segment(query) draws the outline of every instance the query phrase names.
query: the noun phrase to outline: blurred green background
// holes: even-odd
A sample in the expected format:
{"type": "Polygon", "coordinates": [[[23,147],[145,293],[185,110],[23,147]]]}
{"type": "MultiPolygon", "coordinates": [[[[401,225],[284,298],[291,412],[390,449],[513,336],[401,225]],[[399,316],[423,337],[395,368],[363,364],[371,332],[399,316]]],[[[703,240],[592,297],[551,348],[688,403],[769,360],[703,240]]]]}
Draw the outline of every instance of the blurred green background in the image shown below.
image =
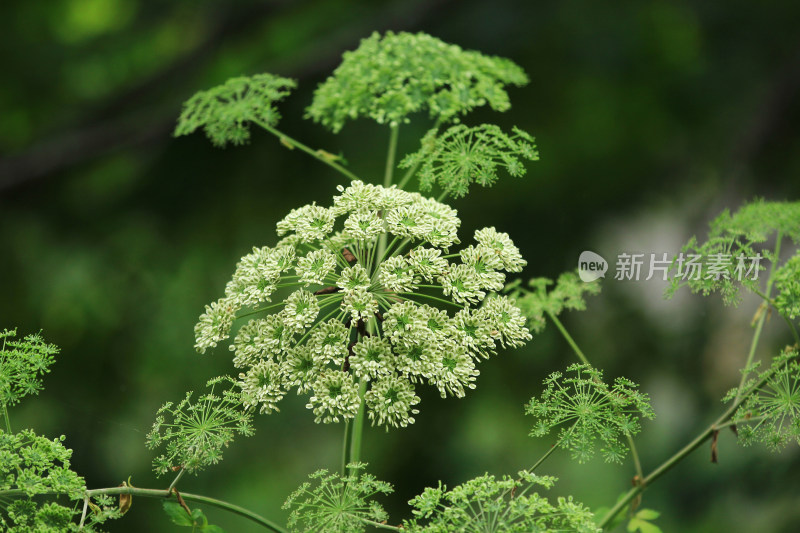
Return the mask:
{"type": "MultiPolygon", "coordinates": [[[[310,145],[345,154],[357,174],[379,178],[389,131],[365,120],[348,124],[338,137],[301,118],[314,88],[337,64],[342,53],[375,30],[425,31],[448,42],[515,60],[530,74],[531,84],[511,91],[512,110],[502,115],[480,110],[466,120],[520,127],[536,135],[542,157],[522,180],[508,179],[453,203],[462,216],[462,237],[487,224],[510,233],[530,263],[523,277],[553,276],[575,267],[579,252],[590,248],[611,261],[621,252],[676,252],[692,234],[704,235],[708,219],[753,197],[796,200],[800,191],[800,70],[799,3],[650,1],[596,2],[361,1],[53,0],[46,2],[9,1],[0,5],[0,327],[19,327],[21,333],[39,331],[63,349],[42,393],[12,410],[12,423],[51,436],[66,434],[76,467],[90,487],[115,486],[130,476],[136,487],[167,485],[152,474],[144,439],[158,406],[233,368],[225,348],[201,357],[193,351],[193,326],[204,305],[219,297],[239,257],[255,246],[274,243],[274,224],[292,208],[314,200],[327,204],[340,178],[328,168],[256,131],[249,146],[217,150],[201,134],[173,140],[170,133],[184,99],[231,76],[268,71],[298,79],[300,88],[282,104],[282,130],[310,145]]],[[[657,415],[638,438],[645,471],[654,467],[722,412],[721,395],[738,382],[756,302],[747,298],[739,309],[725,309],[719,299],[684,294],[664,302],[660,283],[607,281],[586,312],[564,318],[588,356],[611,377],[624,374],[650,392],[657,415]]],[[[368,429],[363,453],[375,475],[396,484],[396,496],[386,502],[395,522],[405,516],[405,501],[439,479],[452,485],[484,472],[512,473],[533,463],[552,442],[531,440],[522,405],[541,389],[542,378],[574,361],[555,328],[549,327],[524,349],[502,354],[482,365],[477,390],[460,400],[441,400],[435,391],[421,389],[421,412],[414,427],[389,433],[368,429]]],[[[720,463],[711,465],[706,445],[646,491],[643,506],[661,511],[664,532],[796,531],[800,518],[800,455],[795,447],[775,456],[759,448],[741,449],[729,433],[720,436],[720,463]]],[[[256,437],[234,441],[220,465],[181,482],[181,489],[227,499],[283,522],[282,500],[315,468],[338,467],[341,427],[315,425],[301,398],[290,396],[279,414],[256,417],[256,437]]],[[[574,464],[558,452],[541,469],[561,478],[552,494],[571,494],[592,507],[610,505],[630,484],[632,465],[574,464]]],[[[136,498],[127,517],[111,525],[111,531],[172,531],[157,502],[136,498]]],[[[789,339],[779,320],[770,321],[760,354],[767,355],[789,339]]],[[[429,123],[423,118],[400,130],[401,153],[412,150],[429,123]]],[[[207,516],[228,531],[253,531],[249,523],[211,508],[207,516]]]]}

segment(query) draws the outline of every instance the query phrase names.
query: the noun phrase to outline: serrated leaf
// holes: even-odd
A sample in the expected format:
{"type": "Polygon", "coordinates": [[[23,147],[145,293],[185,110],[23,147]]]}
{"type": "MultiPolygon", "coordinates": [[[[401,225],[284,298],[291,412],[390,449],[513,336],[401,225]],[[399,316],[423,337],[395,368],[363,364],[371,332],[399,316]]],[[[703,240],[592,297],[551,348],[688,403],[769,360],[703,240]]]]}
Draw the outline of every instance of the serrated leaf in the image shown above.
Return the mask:
{"type": "Polygon", "coordinates": [[[172,523],[181,526],[193,526],[194,522],[193,517],[189,515],[183,507],[177,502],[169,500],[162,501],[162,507],[165,513],[172,523]]]}

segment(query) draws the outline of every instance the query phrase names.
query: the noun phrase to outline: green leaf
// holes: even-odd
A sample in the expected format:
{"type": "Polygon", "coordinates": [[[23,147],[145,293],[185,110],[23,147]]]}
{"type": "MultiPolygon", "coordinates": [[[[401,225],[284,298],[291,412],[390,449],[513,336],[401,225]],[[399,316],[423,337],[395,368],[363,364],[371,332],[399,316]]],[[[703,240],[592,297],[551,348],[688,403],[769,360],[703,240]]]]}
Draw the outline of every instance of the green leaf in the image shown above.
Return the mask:
{"type": "Polygon", "coordinates": [[[190,516],[180,504],[171,500],[166,500],[161,503],[164,511],[172,523],[181,526],[193,526],[194,524],[193,516],[190,516]]]}
{"type": "Polygon", "coordinates": [[[641,533],[663,533],[659,527],[644,520],[635,517],[630,519],[627,526],[627,532],[632,533],[638,531],[641,533]]]}
{"type": "Polygon", "coordinates": [[[200,531],[204,533],[225,533],[223,529],[220,527],[215,525],[209,524],[208,524],[201,527],[200,531]]]}
{"type": "Polygon", "coordinates": [[[660,516],[660,512],[655,510],[649,509],[641,509],[636,513],[636,517],[643,520],[651,521],[656,519],[660,516]]]}
{"type": "MultiPolygon", "coordinates": [[[[625,514],[624,509],[616,514],[609,524],[606,525],[606,529],[610,531],[614,530],[618,526],[625,520],[625,514]]],[[[611,509],[611,508],[607,506],[598,507],[593,510],[594,514],[595,520],[598,524],[602,520],[611,509]]],[[[624,497],[625,493],[621,493],[618,500],[624,497]]]]}
{"type": "Polygon", "coordinates": [[[200,508],[195,508],[191,510],[193,525],[202,527],[208,525],[208,521],[204,514],[200,508]]]}

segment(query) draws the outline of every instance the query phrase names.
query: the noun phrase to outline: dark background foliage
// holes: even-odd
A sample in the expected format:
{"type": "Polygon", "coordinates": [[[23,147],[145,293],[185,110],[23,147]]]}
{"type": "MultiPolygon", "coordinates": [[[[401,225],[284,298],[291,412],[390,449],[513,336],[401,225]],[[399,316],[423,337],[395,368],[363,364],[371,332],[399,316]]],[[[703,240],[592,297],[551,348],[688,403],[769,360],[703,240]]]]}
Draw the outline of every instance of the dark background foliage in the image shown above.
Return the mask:
{"type": "MultiPolygon", "coordinates": [[[[13,424],[51,436],[66,434],[76,467],[91,487],[114,486],[131,475],[134,486],[157,486],[143,441],[159,405],[201,387],[207,378],[233,370],[226,349],[202,356],[193,352],[193,325],[204,304],[218,298],[238,258],[254,246],[274,243],[274,223],[291,208],[316,200],[327,203],[340,179],[329,169],[257,132],[249,146],[217,150],[201,134],[175,140],[169,136],[182,102],[194,92],[235,76],[266,71],[299,79],[300,87],[282,106],[282,129],[312,146],[344,153],[359,174],[379,178],[389,130],[368,122],[349,123],[338,137],[300,118],[315,86],[337,65],[341,54],[376,29],[423,31],[466,48],[511,58],[530,74],[531,85],[511,92],[513,109],[505,114],[478,111],[466,121],[517,125],[536,135],[542,156],[523,179],[508,179],[453,203],[463,217],[463,236],[488,224],[510,233],[530,263],[524,277],[551,276],[575,267],[579,252],[591,248],[613,262],[618,252],[676,252],[692,234],[703,235],[708,219],[753,197],[798,199],[800,50],[798,2],[699,2],[655,0],[617,2],[403,1],[389,3],[339,0],[254,2],[131,0],[55,0],[47,2],[4,2],[0,8],[0,251],[0,326],[42,333],[63,350],[42,394],[13,409],[13,424]]],[[[720,300],[684,294],[662,302],[660,283],[608,281],[587,312],[564,317],[584,351],[612,377],[623,373],[650,392],[657,415],[639,437],[646,471],[679,447],[721,411],[720,396],[737,382],[749,339],[749,321],[758,303],[747,298],[739,309],[724,309],[720,300]]],[[[551,326],[524,349],[502,354],[482,366],[477,390],[462,400],[442,400],[426,389],[416,425],[402,431],[367,431],[364,454],[375,474],[396,484],[397,496],[387,504],[396,521],[405,515],[404,501],[440,479],[451,485],[482,473],[510,473],[531,464],[551,443],[529,439],[522,406],[549,372],[565,367],[574,357],[551,326]]],[[[664,531],[794,531],[799,519],[800,459],[796,447],[776,456],[757,448],[739,449],[730,433],[721,434],[719,464],[712,464],[705,446],[645,493],[644,506],[662,511],[664,531]]],[[[338,465],[340,426],[316,426],[300,398],[289,397],[277,415],[257,417],[257,436],[233,442],[222,465],[180,483],[184,490],[221,497],[282,521],[281,501],[311,470],[338,465]]],[[[558,453],[541,470],[561,477],[554,494],[571,494],[593,507],[609,505],[629,486],[633,466],[575,465],[558,453]]],[[[157,502],[137,499],[127,517],[112,526],[113,531],[170,531],[157,502]]],[[[423,118],[401,129],[401,152],[411,151],[428,124],[423,118]]],[[[789,340],[778,320],[769,322],[762,355],[789,340]]],[[[209,519],[231,531],[248,531],[249,524],[209,508],[209,519]]]]}

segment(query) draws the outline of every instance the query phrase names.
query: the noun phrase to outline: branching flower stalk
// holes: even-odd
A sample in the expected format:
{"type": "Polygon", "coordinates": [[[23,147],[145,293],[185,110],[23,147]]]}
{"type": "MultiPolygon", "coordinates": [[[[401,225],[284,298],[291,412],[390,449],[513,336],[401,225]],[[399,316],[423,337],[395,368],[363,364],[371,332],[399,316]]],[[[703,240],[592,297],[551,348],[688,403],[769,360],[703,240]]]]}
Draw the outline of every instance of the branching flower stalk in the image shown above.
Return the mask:
{"type": "MultiPolygon", "coordinates": [[[[580,361],[587,365],[591,366],[591,364],[563,324],[553,312],[548,309],[547,315],[553,322],[572,349],[580,361]]],[[[644,476],[638,452],[634,439],[628,432],[624,434],[633,459],[636,475],[636,479],[640,483],[644,476]]]]}
{"type": "MultiPolygon", "coordinates": [[[[186,501],[209,505],[243,517],[275,533],[288,533],[286,529],[266,518],[245,508],[222,500],[194,493],[180,492],[180,497],[186,501]]],[[[90,500],[97,497],[126,495],[158,499],[169,498],[173,496],[173,491],[165,491],[164,489],[144,488],[129,486],[114,487],[91,489],[85,491],[85,497],[90,500]]],[[[11,499],[26,495],[23,490],[0,490],[0,499],[11,499]]],[[[43,496],[58,496],[64,494],[60,491],[51,491],[37,493],[43,496]]]]}
{"type": "MultiPolygon", "coordinates": [[[[744,367],[743,368],[748,369],[752,368],[756,350],[760,336],[768,314],[767,309],[763,308],[768,304],[774,281],[775,266],[780,257],[780,253],[782,237],[782,232],[777,230],[775,248],[773,255],[774,259],[771,266],[770,273],[766,283],[763,299],[765,303],[758,307],[757,314],[758,317],[753,337],[744,367]]],[[[742,395],[749,372],[743,372],[737,389],[736,400],[739,400],[742,395]]]]}
{"type": "MultiPolygon", "coordinates": [[[[364,378],[359,384],[359,395],[360,401],[358,413],[353,424],[346,424],[344,431],[350,430],[349,447],[345,449],[345,457],[343,466],[351,463],[358,464],[361,458],[361,446],[366,408],[365,399],[367,388],[367,382],[364,378]]],[[[390,127],[390,136],[386,160],[383,184],[385,189],[392,185],[399,134],[399,125],[394,123],[390,127]]],[[[388,235],[384,233],[380,235],[376,252],[380,263],[385,259],[388,235]]],[[[375,321],[370,320],[367,327],[370,334],[375,334],[375,321]]],[[[399,248],[403,247],[402,243],[399,248]]]]}
{"type": "MultiPolygon", "coordinates": [[[[727,410],[690,442],[644,477],[639,485],[633,487],[612,507],[599,523],[602,528],[608,526],[619,512],[626,508],[644,489],[715,435],[720,429],[737,424],[734,418],[743,406],[749,403],[776,374],[798,358],[796,344],[794,351],[787,351],[771,368],[759,375],[757,379],[748,379],[758,366],[753,362],[764,326],[768,317],[767,306],[773,305],[789,324],[793,335],[797,338],[796,329],[781,307],[770,297],[777,273],[787,267],[777,268],[785,225],[789,222],[789,233],[796,242],[800,239],[800,227],[797,223],[800,218],[782,213],[783,216],[766,216],[767,212],[780,209],[779,204],[769,204],[758,202],[745,207],[733,217],[725,213],[712,224],[717,235],[725,232],[726,224],[732,227],[732,235],[743,235],[756,242],[766,240],[770,231],[774,232],[776,241],[771,257],[772,263],[763,294],[753,282],[744,284],[748,289],[762,297],[763,301],[756,312],[753,335],[739,385],[726,397],[732,401],[727,410]],[[754,212],[761,216],[754,217],[754,212]]],[[[708,291],[721,287],[725,298],[732,303],[736,303],[731,283],[701,287],[701,290],[708,291]]],[[[740,422],[750,423],[750,413],[746,413],[740,422]]],[[[740,244],[726,244],[727,249],[737,245],[747,248],[750,243],[740,244]]],[[[751,420],[757,423],[762,422],[763,416],[751,420]]],[[[794,425],[800,425],[799,418],[794,418],[794,425]]],[[[798,205],[791,205],[791,209],[798,209],[798,205]]],[[[710,246],[711,241],[699,249],[710,246]]],[[[794,427],[791,432],[800,434],[794,427]]]]}
{"type": "Polygon", "coordinates": [[[711,438],[716,431],[729,425],[731,419],[748,397],[769,381],[773,372],[768,372],[735,400],[725,412],[691,441],[642,479],[642,483],[632,488],[621,498],[614,505],[599,522],[600,527],[606,527],[616,516],[620,512],[649,485],[659,478],[711,438]]]}
{"type": "MultiPolygon", "coordinates": [[[[651,417],[652,413],[647,396],[633,390],[634,383],[618,379],[612,396],[608,396],[609,392],[601,380],[601,374],[595,370],[584,353],[558,317],[564,309],[582,310],[586,308],[584,294],[598,294],[601,285],[582,282],[574,272],[563,273],[551,289],[552,281],[544,278],[532,279],[529,284],[534,290],[523,289],[518,282],[509,285],[506,290],[517,299],[528,318],[533,330],[538,332],[544,329],[547,317],[552,321],[583,365],[574,365],[569,368],[590,373],[600,399],[605,395],[612,410],[603,422],[597,419],[589,423],[588,427],[595,431],[610,446],[605,451],[607,460],[619,460],[620,454],[611,436],[615,434],[623,434],[632,455],[636,474],[635,480],[641,480],[643,475],[638,452],[632,435],[639,429],[632,416],[636,413],[645,417],[651,417]]],[[[569,418],[559,414],[552,418],[552,414],[559,413],[558,401],[546,409],[546,403],[538,403],[533,399],[529,407],[531,413],[538,417],[550,418],[550,426],[543,424],[543,419],[532,434],[536,436],[548,434],[550,427],[575,419],[574,425],[563,430],[559,439],[535,465],[541,464],[556,448],[567,447],[582,461],[592,452],[578,451],[582,448],[591,450],[590,441],[573,438],[573,434],[587,417],[596,418],[604,408],[603,403],[585,397],[585,414],[576,410],[569,418]]],[[[560,374],[555,374],[557,379],[547,379],[548,387],[561,386],[558,381],[560,374]]],[[[579,384],[586,380],[578,379],[564,380],[579,384]]],[[[591,439],[583,428],[583,439],[591,439]]]]}

